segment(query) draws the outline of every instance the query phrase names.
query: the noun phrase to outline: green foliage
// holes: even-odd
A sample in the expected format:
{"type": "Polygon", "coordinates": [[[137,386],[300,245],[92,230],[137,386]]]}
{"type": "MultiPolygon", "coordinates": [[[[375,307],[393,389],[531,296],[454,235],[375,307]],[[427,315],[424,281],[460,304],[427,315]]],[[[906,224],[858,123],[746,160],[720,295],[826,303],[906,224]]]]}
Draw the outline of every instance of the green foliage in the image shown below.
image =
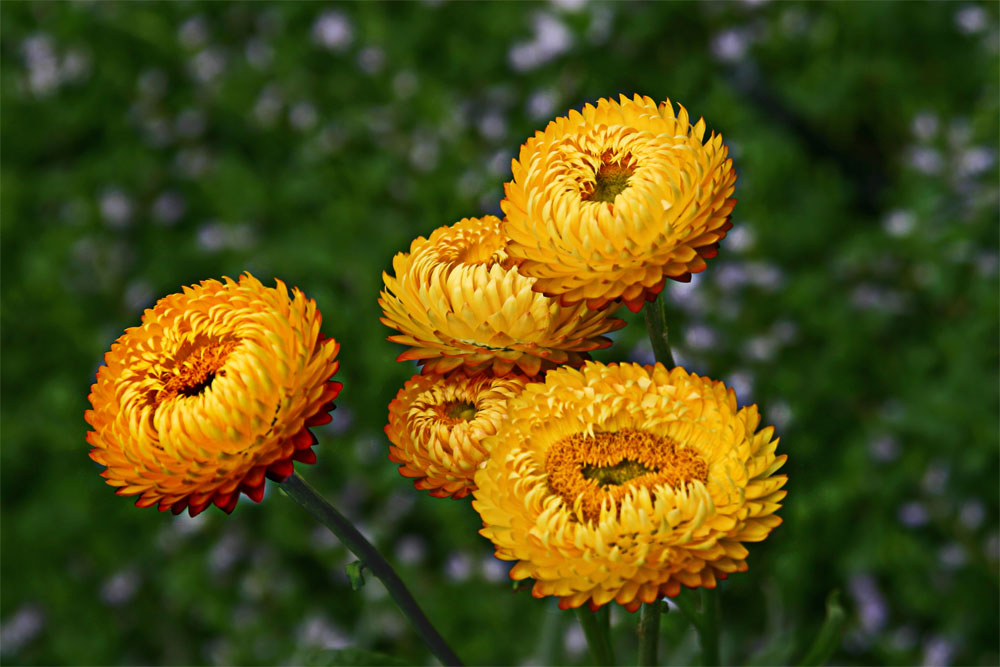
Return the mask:
{"type": "Polygon", "coordinates": [[[799,665],[824,665],[840,644],[843,626],[845,619],[845,613],[839,599],[839,591],[832,591],[826,600],[826,618],[815,641],[800,662],[799,665]]]}
{"type": "MultiPolygon", "coordinates": [[[[821,630],[827,592],[844,590],[844,635],[829,661],[839,664],[943,662],[996,665],[998,604],[998,192],[998,20],[996,3],[602,3],[574,6],[511,3],[212,3],[0,3],[2,378],[0,651],[8,664],[253,664],[376,659],[372,651],[424,663],[431,658],[376,580],[355,593],[343,567],[354,559],[303,511],[271,488],[260,506],[243,500],[230,518],[212,510],[193,520],[136,508],[103,484],[84,441],[88,389],[105,350],[158,298],[194,281],[250,270],[265,283],[277,276],[317,300],[327,332],[341,343],[343,389],[333,425],[320,429],[319,464],[301,471],[384,551],[442,633],[469,664],[587,663],[572,615],[505,585],[507,564],[494,560],[469,502],[442,501],[416,491],[386,459],[385,407],[415,367],[400,363],[377,318],[381,273],[412,239],[466,216],[499,212],[502,187],[520,143],[556,115],[600,97],[637,92],[681,102],[729,143],[739,177],[733,232],[691,285],[668,285],[667,322],[678,363],[734,385],[742,402],[756,402],[781,436],[789,481],[781,528],[750,550],[749,571],[722,584],[721,659],[792,661],[821,630]]],[[[696,660],[697,638],[680,613],[664,614],[660,653],[676,664],[696,660]]],[[[652,358],[641,318],[632,315],[601,360],[652,358]]],[[[616,607],[610,626],[617,656],[635,655],[635,617],[616,607]]]]}
{"type": "Polygon", "coordinates": [[[363,572],[364,564],[360,561],[355,561],[345,565],[345,570],[351,585],[352,590],[357,591],[361,589],[365,584],[365,580],[363,572]]]}
{"type": "Polygon", "coordinates": [[[357,649],[340,649],[319,651],[305,656],[302,664],[315,667],[338,666],[371,666],[386,667],[411,665],[410,661],[405,660],[385,654],[357,649]]]}

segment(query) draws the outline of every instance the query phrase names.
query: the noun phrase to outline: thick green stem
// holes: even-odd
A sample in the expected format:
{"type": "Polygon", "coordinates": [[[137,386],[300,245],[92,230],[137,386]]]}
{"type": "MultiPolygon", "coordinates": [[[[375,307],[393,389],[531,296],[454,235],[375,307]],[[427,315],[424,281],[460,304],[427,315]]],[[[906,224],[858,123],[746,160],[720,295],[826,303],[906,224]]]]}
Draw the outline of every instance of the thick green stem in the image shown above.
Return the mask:
{"type": "Polygon", "coordinates": [[[281,486],[282,490],[328,528],[364,565],[368,570],[382,581],[394,601],[409,619],[420,636],[433,653],[443,665],[450,666],[463,664],[432,625],[395,571],[371,543],[367,541],[348,519],[341,514],[300,477],[294,473],[281,486]]]}
{"type": "Polygon", "coordinates": [[[603,632],[610,638],[610,616],[611,604],[606,604],[598,609],[596,613],[603,632]]]}
{"type": "Polygon", "coordinates": [[[719,589],[712,590],[703,588],[701,592],[702,609],[700,634],[702,653],[702,664],[706,666],[720,665],[719,658],[718,633],[719,623],[719,589]]]}
{"type": "Polygon", "coordinates": [[[645,319],[648,333],[656,361],[660,362],[669,369],[675,365],[668,339],[668,329],[666,323],[665,307],[666,297],[663,291],[657,297],[655,301],[647,303],[644,308],[645,319]]]}
{"type": "Polygon", "coordinates": [[[615,660],[607,626],[597,612],[593,612],[583,605],[575,610],[578,618],[587,640],[595,665],[615,665],[615,660]]]}
{"type": "Polygon", "coordinates": [[[641,616],[638,627],[639,642],[638,661],[638,666],[657,665],[657,654],[661,612],[661,604],[658,600],[651,603],[647,603],[642,606],[641,616]]]}

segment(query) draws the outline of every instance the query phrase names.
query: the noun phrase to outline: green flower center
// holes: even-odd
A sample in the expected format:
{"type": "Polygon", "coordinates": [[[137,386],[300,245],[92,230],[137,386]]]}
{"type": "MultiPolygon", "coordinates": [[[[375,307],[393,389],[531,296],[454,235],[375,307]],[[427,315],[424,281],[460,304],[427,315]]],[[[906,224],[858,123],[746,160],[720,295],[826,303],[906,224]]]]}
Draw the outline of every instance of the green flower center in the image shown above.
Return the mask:
{"type": "Polygon", "coordinates": [[[644,465],[640,462],[626,459],[610,466],[594,466],[586,465],[582,467],[581,471],[584,478],[590,480],[594,480],[601,486],[620,485],[642,475],[655,472],[655,470],[644,465]]]}
{"type": "Polygon", "coordinates": [[[444,416],[455,422],[464,421],[472,421],[476,415],[476,408],[474,404],[466,401],[453,401],[442,405],[442,411],[444,416]]]}
{"type": "Polygon", "coordinates": [[[586,186],[582,198],[589,201],[613,203],[617,195],[624,191],[629,185],[629,179],[635,170],[635,162],[630,154],[625,154],[615,160],[608,150],[601,157],[602,162],[600,167],[596,170],[593,183],[586,186]]]}

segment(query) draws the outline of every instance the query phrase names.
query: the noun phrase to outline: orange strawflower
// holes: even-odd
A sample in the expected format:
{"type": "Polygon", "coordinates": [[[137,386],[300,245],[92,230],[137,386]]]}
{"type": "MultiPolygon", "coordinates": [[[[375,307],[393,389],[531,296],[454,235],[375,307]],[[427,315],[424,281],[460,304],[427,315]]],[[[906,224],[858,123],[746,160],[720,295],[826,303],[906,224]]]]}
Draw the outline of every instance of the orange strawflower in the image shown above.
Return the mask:
{"type": "Polygon", "coordinates": [[[525,277],[508,259],[499,219],[491,215],[480,218],[466,218],[451,226],[438,228],[429,238],[419,237],[411,243],[410,253],[398,253],[393,260],[394,275],[383,274],[385,286],[379,301],[385,315],[380,321],[401,333],[388,339],[409,346],[397,360],[419,360],[425,373],[446,373],[462,366],[470,373],[488,370],[503,376],[516,367],[529,377],[560,364],[580,365],[591,350],[607,347],[612,342],[601,335],[623,327],[624,321],[611,317],[612,312],[592,312],[581,304],[567,307],[531,290],[535,280],[525,277]]]}
{"type": "Polygon", "coordinates": [[[93,429],[87,433],[91,459],[107,468],[101,473],[120,495],[138,495],[137,506],[197,514],[213,503],[227,513],[233,510],[241,492],[258,503],[264,495],[265,476],[281,483],[293,473],[293,460],[313,464],[315,439],[308,428],[327,423],[341,384],[330,379],[338,370],[338,343],[320,333],[321,316],[314,303],[294,288],[290,297],[283,282],[269,289],[247,272],[237,282],[208,280],[163,298],[143,314],[141,325],[127,329],[111,347],[92,387],[85,419],[93,429]]]}
{"type": "Polygon", "coordinates": [[[389,405],[389,419],[384,431],[391,442],[389,460],[399,464],[402,476],[415,478],[414,486],[437,497],[464,498],[474,489],[473,477],[478,467],[490,454],[483,439],[494,434],[505,419],[508,399],[520,392],[528,380],[524,376],[513,374],[498,378],[489,374],[466,375],[460,372],[447,375],[416,375],[408,381],[389,405]]]}
{"type": "Polygon", "coordinates": [[[636,96],[632,99],[622,96],[618,102],[605,99],[556,119],[522,145],[518,159],[512,162],[513,180],[505,185],[506,199],[500,204],[507,217],[504,226],[509,253],[523,275],[535,279],[533,288],[566,304],[584,302],[591,308],[602,308],[619,299],[634,312],[663,289],[666,278],[685,281],[706,266],[704,259],[716,256],[718,244],[732,224],[728,220],[736,201],[732,197],[736,176],[721,136],[713,133],[706,142],[704,119],[691,126],[687,111],[679,104],[677,113],[669,101],[657,105],[651,98],[636,96]]]}
{"type": "Polygon", "coordinates": [[[587,604],[593,609],[614,600],[631,611],[664,595],[677,596],[681,586],[714,588],[717,580],[747,569],[745,542],[761,541],[782,521],[775,515],[785,494],[786,475],[776,475],[787,456],[774,454],[778,442],[771,427],[759,429],[760,418],[756,405],[738,409],[735,394],[721,383],[676,368],[587,362],[581,369],[562,368],[547,372],[544,382],[533,382],[509,402],[506,419],[495,436],[485,439],[491,455],[475,476],[474,506],[483,520],[482,534],[494,543],[497,558],[516,562],[509,574],[515,580],[533,578],[533,596],[558,596],[561,609],[587,604]]]}

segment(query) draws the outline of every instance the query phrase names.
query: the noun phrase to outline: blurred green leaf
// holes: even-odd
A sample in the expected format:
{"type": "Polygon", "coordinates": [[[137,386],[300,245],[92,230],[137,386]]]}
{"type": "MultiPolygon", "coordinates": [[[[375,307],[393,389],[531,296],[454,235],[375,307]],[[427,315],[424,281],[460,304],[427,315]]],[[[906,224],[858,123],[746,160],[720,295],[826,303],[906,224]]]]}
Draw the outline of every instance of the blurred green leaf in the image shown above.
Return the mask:
{"type": "Polygon", "coordinates": [[[798,664],[804,666],[818,666],[826,664],[839,645],[846,615],[839,599],[840,591],[834,590],[829,595],[826,602],[826,613],[824,622],[813,644],[798,664]]]}
{"type": "Polygon", "coordinates": [[[364,563],[359,560],[350,563],[345,566],[345,570],[351,584],[352,589],[356,591],[360,590],[365,584],[363,572],[365,566],[364,563]]]}

